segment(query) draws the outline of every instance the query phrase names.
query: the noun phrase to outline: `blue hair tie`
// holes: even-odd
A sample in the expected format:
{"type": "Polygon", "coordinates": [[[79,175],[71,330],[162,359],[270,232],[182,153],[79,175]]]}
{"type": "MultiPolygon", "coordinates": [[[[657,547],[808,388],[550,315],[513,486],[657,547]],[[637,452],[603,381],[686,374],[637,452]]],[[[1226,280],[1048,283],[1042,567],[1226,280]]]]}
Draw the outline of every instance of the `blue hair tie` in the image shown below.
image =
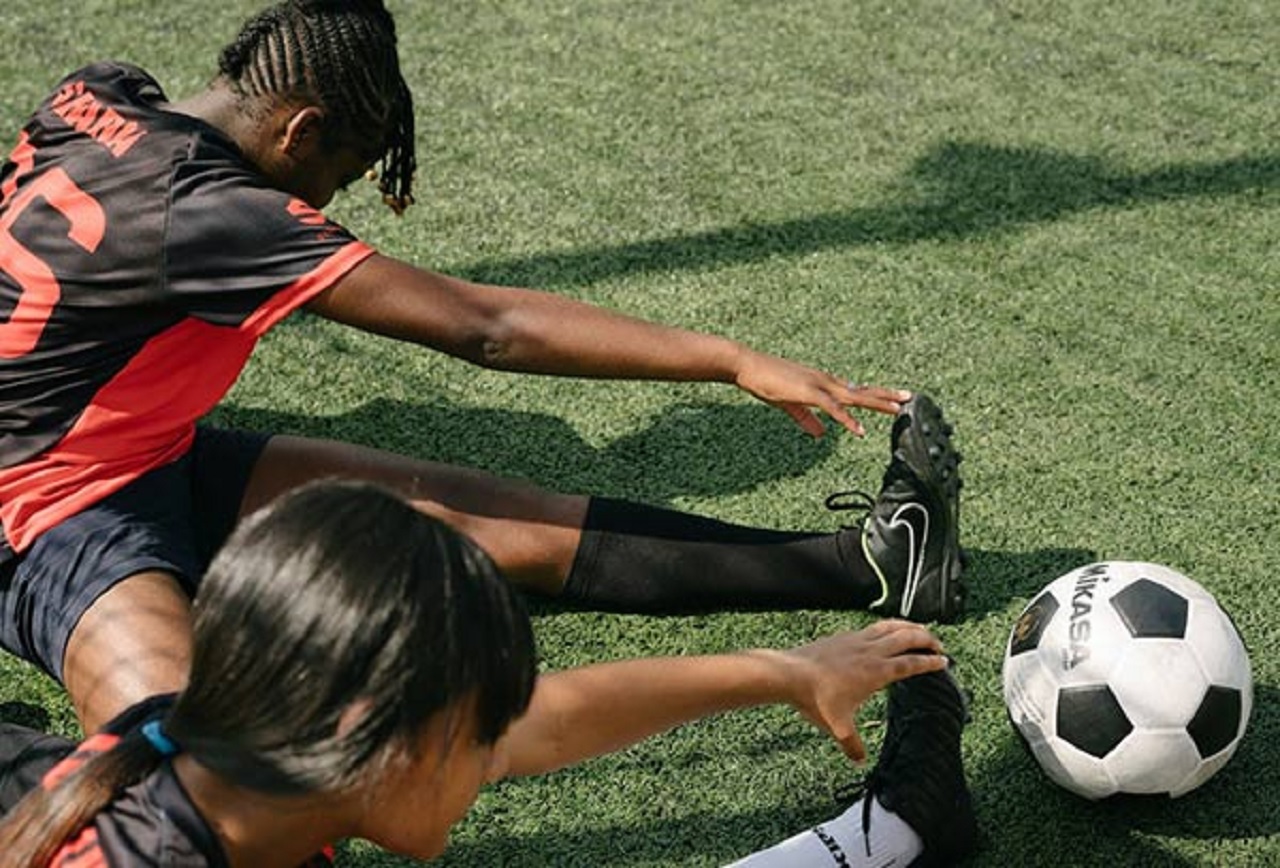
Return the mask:
{"type": "Polygon", "coordinates": [[[141,727],[141,733],[155,750],[163,757],[172,757],[180,752],[178,745],[163,733],[160,720],[153,720],[148,722],[141,727]]]}

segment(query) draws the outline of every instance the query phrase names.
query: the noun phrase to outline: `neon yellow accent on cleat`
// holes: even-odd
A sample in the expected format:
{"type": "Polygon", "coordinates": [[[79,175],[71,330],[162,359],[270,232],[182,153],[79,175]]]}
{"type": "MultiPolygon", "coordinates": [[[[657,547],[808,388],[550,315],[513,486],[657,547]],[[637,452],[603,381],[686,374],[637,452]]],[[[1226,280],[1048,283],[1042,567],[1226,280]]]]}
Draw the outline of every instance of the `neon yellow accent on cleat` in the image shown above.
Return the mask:
{"type": "Polygon", "coordinates": [[[869,538],[867,527],[868,522],[864,523],[861,535],[861,542],[865,558],[875,573],[882,587],[882,595],[870,604],[868,608],[874,608],[887,602],[890,592],[889,585],[881,569],[870,551],[869,538]]]}

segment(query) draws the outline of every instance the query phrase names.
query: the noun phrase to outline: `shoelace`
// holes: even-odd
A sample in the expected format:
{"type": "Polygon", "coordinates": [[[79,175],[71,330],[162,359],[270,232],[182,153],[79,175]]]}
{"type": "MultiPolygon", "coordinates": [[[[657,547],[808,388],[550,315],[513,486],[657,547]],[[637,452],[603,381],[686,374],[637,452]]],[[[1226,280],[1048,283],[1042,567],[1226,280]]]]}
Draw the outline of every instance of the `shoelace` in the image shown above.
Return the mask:
{"type": "MultiPolygon", "coordinates": [[[[865,491],[856,489],[832,493],[824,501],[826,509],[834,512],[853,511],[868,514],[874,509],[877,499],[865,491]]],[[[899,456],[895,455],[886,469],[882,485],[882,489],[902,478],[915,480],[915,476],[899,456]]],[[[847,530],[852,526],[843,525],[847,530]]]]}
{"type": "MultiPolygon", "coordinates": [[[[869,514],[875,506],[875,499],[865,491],[857,490],[832,493],[823,501],[827,510],[834,512],[841,512],[852,511],[865,515],[869,514]]],[[[847,530],[856,529],[858,525],[841,524],[842,528],[847,530]]]]}
{"type": "MultiPolygon", "coordinates": [[[[935,786],[926,764],[921,758],[907,755],[899,756],[900,746],[909,730],[918,725],[929,725],[931,715],[912,709],[905,710],[897,715],[891,707],[885,718],[895,718],[896,725],[886,733],[876,765],[866,776],[836,788],[834,796],[838,803],[845,806],[854,804],[857,799],[862,798],[861,825],[866,856],[871,857],[870,833],[872,801],[887,782],[881,770],[893,766],[894,772],[924,788],[935,786]]],[[[969,692],[960,688],[963,721],[969,719],[969,692]]]]}
{"type": "Polygon", "coordinates": [[[841,786],[837,788],[834,795],[837,802],[843,805],[851,805],[861,798],[862,804],[861,828],[863,835],[866,857],[871,858],[871,852],[869,832],[871,816],[871,806],[874,795],[873,787],[878,779],[874,769],[871,773],[860,779],[841,786]]]}
{"type": "Polygon", "coordinates": [[[861,825],[866,856],[871,858],[870,832],[872,802],[881,784],[883,775],[880,770],[896,762],[899,745],[906,731],[917,715],[907,712],[897,721],[898,725],[886,733],[876,765],[866,776],[837,788],[834,795],[837,802],[843,805],[853,805],[859,798],[862,800],[861,825]]]}
{"type": "Polygon", "coordinates": [[[866,856],[871,858],[871,851],[869,834],[871,805],[874,794],[872,788],[875,778],[874,770],[865,777],[836,788],[835,795],[837,802],[843,805],[849,805],[855,803],[858,799],[862,799],[862,810],[861,825],[866,856]]]}

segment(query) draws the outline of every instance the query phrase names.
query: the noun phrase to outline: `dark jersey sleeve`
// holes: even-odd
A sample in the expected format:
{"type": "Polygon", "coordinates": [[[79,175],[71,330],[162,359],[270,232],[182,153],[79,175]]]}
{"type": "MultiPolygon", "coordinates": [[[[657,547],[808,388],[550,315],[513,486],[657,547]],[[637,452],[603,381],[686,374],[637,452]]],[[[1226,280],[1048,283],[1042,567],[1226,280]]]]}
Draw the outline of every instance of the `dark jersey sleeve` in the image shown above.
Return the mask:
{"type": "Polygon", "coordinates": [[[0,723],[0,815],[7,814],[29,791],[39,787],[42,779],[50,770],[74,751],[77,744],[71,740],[14,724],[0,723]]]}
{"type": "MultiPolygon", "coordinates": [[[[169,764],[165,763],[141,781],[118,793],[112,803],[59,850],[52,865],[138,866],[225,868],[227,861],[215,833],[199,813],[169,764]]],[[[171,694],[154,697],[131,707],[82,744],[17,725],[0,724],[0,811],[7,812],[29,791],[42,785],[49,786],[100,752],[111,749],[118,739],[132,732],[147,721],[163,716],[176,698],[171,694]]],[[[332,868],[333,850],[327,847],[299,868],[332,868]]]]}
{"type": "MultiPolygon", "coordinates": [[[[69,739],[20,725],[0,722],[0,814],[7,813],[27,792],[40,786],[47,774],[77,752],[78,744],[69,739]]],[[[153,697],[130,708],[103,728],[103,732],[113,736],[118,736],[138,726],[144,721],[162,713],[173,703],[172,694],[153,697]]]]}
{"type": "Polygon", "coordinates": [[[56,524],[187,451],[197,422],[223,398],[248,360],[256,341],[277,322],[341,279],[374,251],[287,191],[272,189],[227,134],[198,118],[173,111],[154,80],[133,66],[107,63],[85,68],[69,76],[35,113],[0,172],[0,524],[7,544],[20,553],[56,524]]]}
{"type": "Polygon", "coordinates": [[[295,197],[266,185],[252,173],[234,168],[216,142],[199,142],[197,152],[179,166],[174,181],[165,255],[166,288],[188,314],[216,325],[240,327],[253,317],[280,305],[268,304],[285,298],[283,314],[297,306],[286,301],[293,294],[314,295],[303,287],[331,286],[368,250],[347,231],[295,197]]]}

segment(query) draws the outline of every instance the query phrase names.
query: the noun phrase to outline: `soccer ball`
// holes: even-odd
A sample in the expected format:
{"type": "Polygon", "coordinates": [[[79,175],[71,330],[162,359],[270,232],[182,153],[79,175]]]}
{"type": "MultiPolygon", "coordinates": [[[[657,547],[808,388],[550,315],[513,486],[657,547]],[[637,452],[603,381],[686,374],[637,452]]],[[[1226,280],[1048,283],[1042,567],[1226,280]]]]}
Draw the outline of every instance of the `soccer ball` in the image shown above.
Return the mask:
{"type": "Polygon", "coordinates": [[[1247,653],[1235,625],[1213,597],[1195,582],[1168,567],[1147,563],[1112,561],[1083,566],[1054,580],[1025,608],[1011,632],[1003,664],[1003,694],[1010,720],[1047,776],[1066,789],[1093,800],[1119,793],[1183,795],[1201,785],[1229,761],[1245,731],[1252,708],[1252,677],[1247,653]]]}

